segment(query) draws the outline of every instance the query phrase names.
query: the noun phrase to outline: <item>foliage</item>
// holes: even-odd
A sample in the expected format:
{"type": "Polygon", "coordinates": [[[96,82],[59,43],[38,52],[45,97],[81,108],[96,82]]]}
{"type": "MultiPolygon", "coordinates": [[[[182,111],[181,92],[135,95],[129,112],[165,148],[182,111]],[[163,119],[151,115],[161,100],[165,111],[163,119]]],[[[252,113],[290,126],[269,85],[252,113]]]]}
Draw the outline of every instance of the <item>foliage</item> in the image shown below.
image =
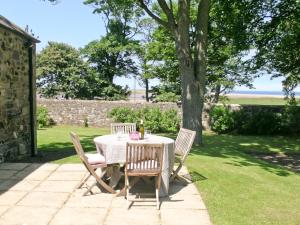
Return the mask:
{"type": "Polygon", "coordinates": [[[275,135],[273,134],[287,135],[294,134],[292,135],[300,134],[299,121],[300,123],[300,110],[298,106],[292,105],[287,105],[282,112],[275,112],[268,110],[260,110],[252,111],[250,112],[242,109],[235,111],[231,111],[228,107],[224,106],[215,106],[211,111],[211,122],[212,130],[218,133],[233,133],[247,135],[245,134],[256,135],[275,135]]]}
{"type": "Polygon", "coordinates": [[[48,126],[52,124],[52,121],[50,117],[49,118],[48,109],[44,106],[38,106],[37,109],[37,120],[38,128],[42,128],[48,126]]]}
{"type": "Polygon", "coordinates": [[[37,85],[41,91],[42,96],[47,97],[54,97],[62,94],[66,98],[92,99],[96,96],[108,100],[117,100],[126,98],[129,93],[127,87],[123,88],[121,86],[113,84],[102,76],[102,74],[97,73],[94,69],[89,67],[81,57],[80,52],[76,49],[68,45],[63,43],[49,42],[48,46],[44,48],[37,58],[37,85]]]}
{"type": "Polygon", "coordinates": [[[87,68],[85,63],[80,57],[79,52],[74,48],[66,44],[62,43],[53,42],[49,42],[47,47],[42,50],[40,54],[38,54],[36,63],[37,67],[37,85],[40,89],[43,96],[48,97],[53,97],[59,94],[63,93],[67,99],[72,98],[78,97],[78,91],[85,83],[84,77],[87,72],[87,68]]]}
{"type": "Polygon", "coordinates": [[[300,43],[300,1],[294,0],[283,0],[279,1],[269,1],[262,4],[262,9],[257,16],[258,18],[254,27],[257,32],[253,32],[255,42],[256,54],[251,62],[255,72],[258,70],[264,70],[275,77],[282,76],[286,79],[283,82],[284,89],[287,91],[287,95],[291,94],[296,87],[300,84],[300,53],[299,49],[300,43]]]}
{"type": "MultiPolygon", "coordinates": [[[[251,21],[255,15],[248,12],[250,6],[246,4],[230,4],[226,1],[212,1],[209,24],[208,41],[206,91],[206,101],[218,102],[220,93],[225,93],[231,90],[236,86],[244,85],[252,88],[253,75],[245,72],[247,68],[243,65],[243,58],[250,46],[250,36],[246,35],[249,31],[246,24],[251,21]]],[[[169,32],[161,26],[154,27],[153,32],[149,34],[151,37],[146,45],[146,58],[149,62],[150,71],[154,77],[158,77],[164,85],[177,84],[176,92],[179,89],[179,96],[181,91],[179,75],[179,63],[176,54],[176,48],[174,40],[169,32]]],[[[196,23],[195,14],[192,14],[192,23],[194,27],[196,23]]],[[[191,33],[191,41],[194,45],[194,37],[191,33]]],[[[196,7],[196,4],[192,4],[191,7],[196,7]]],[[[196,8],[191,10],[195,12],[196,8]]],[[[164,13],[159,11],[160,15],[164,13]]]]}
{"type": "Polygon", "coordinates": [[[162,111],[157,107],[148,107],[140,109],[134,109],[126,107],[118,107],[120,108],[115,108],[110,111],[108,115],[115,122],[122,122],[120,123],[128,122],[132,122],[138,125],[143,118],[145,128],[155,133],[160,132],[174,132],[178,131],[179,126],[180,122],[176,109],[171,109],[162,111]]]}
{"type": "Polygon", "coordinates": [[[84,127],[89,127],[88,121],[88,117],[85,117],[83,123],[84,121],[84,127]]]}
{"type": "Polygon", "coordinates": [[[180,100],[180,96],[179,96],[172,92],[166,92],[162,93],[156,96],[155,100],[158,102],[178,102],[180,100]]]}
{"type": "Polygon", "coordinates": [[[216,106],[211,110],[210,114],[211,118],[211,129],[216,132],[219,133],[227,133],[233,130],[234,126],[234,121],[233,114],[230,110],[230,109],[224,106],[216,106]]]}
{"type": "Polygon", "coordinates": [[[299,127],[300,121],[300,113],[299,106],[297,106],[297,103],[295,99],[293,98],[286,103],[286,104],[281,116],[281,131],[282,133],[291,134],[300,134],[300,125],[299,127]]]}
{"type": "Polygon", "coordinates": [[[82,51],[91,66],[99,73],[109,81],[112,82],[115,76],[122,76],[135,75],[138,73],[138,69],[133,57],[136,55],[140,48],[139,41],[133,39],[139,29],[139,18],[142,13],[140,9],[136,7],[132,0],[119,1],[111,0],[106,1],[90,0],[85,0],[84,3],[88,5],[92,5],[94,8],[94,13],[100,14],[104,19],[106,31],[106,35],[99,40],[96,40],[89,43],[82,51]]]}

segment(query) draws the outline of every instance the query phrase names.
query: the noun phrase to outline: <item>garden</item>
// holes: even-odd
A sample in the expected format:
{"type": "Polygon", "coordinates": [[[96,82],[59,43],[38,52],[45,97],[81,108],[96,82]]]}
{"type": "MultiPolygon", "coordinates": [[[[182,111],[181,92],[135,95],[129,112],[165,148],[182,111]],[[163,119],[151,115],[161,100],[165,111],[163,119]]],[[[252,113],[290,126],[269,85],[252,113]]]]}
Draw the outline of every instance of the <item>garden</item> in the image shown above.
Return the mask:
{"type": "MultiPolygon", "coordinates": [[[[187,166],[195,184],[199,190],[214,224],[297,224],[300,220],[299,212],[300,200],[300,177],[298,173],[278,164],[265,161],[257,158],[256,155],[265,154],[300,154],[300,139],[296,137],[270,136],[246,136],[223,134],[225,135],[218,135],[212,132],[204,132],[204,146],[193,148],[186,162],[187,166]]],[[[36,162],[42,162],[49,161],[59,163],[79,163],[69,136],[69,131],[76,131],[81,138],[82,144],[86,151],[95,151],[95,146],[93,142],[93,137],[109,133],[108,129],[65,126],[54,126],[47,128],[38,129],[38,148],[41,155],[31,159],[36,162]]],[[[163,135],[175,138],[176,134],[166,133],[161,135],[163,135]]]]}

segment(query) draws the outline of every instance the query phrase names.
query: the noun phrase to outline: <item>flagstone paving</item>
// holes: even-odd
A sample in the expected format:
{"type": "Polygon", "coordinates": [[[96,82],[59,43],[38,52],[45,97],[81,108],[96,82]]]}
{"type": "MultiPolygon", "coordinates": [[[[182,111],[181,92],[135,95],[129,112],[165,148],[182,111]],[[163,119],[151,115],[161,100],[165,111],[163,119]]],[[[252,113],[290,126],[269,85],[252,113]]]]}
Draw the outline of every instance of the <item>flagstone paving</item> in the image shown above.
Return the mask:
{"type": "MultiPolygon", "coordinates": [[[[191,183],[185,186],[180,183],[175,182],[170,185],[169,196],[161,199],[161,203],[160,210],[157,210],[155,201],[143,202],[134,202],[128,210],[126,200],[113,194],[103,193],[95,186],[93,195],[82,196],[86,188],[76,189],[78,183],[86,173],[85,168],[79,164],[65,164],[61,165],[48,163],[44,164],[14,163],[5,163],[0,165],[0,225],[99,225],[103,224],[108,225],[175,225],[211,225],[210,219],[206,208],[202,199],[195,186],[191,183]]],[[[145,184],[141,183],[140,185],[141,189],[145,184]]]]}

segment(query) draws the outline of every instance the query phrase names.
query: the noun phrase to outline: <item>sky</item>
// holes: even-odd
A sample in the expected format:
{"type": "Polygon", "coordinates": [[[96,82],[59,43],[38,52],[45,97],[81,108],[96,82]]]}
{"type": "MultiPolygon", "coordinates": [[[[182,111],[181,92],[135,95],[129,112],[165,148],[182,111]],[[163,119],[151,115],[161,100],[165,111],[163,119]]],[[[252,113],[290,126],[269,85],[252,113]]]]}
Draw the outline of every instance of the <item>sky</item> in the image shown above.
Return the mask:
{"type": "MultiPolygon", "coordinates": [[[[62,0],[57,4],[53,5],[46,0],[0,0],[1,2],[0,14],[23,29],[28,25],[35,35],[42,42],[37,45],[37,51],[39,51],[45,47],[49,41],[63,42],[71,45],[77,48],[83,47],[88,43],[105,35],[105,29],[100,15],[94,14],[92,6],[84,5],[82,0],[62,0]]],[[[277,78],[270,81],[270,76],[266,75],[255,80],[254,85],[256,91],[281,91],[282,87],[281,84],[282,78],[277,78]]],[[[144,88],[132,79],[122,78],[116,78],[114,82],[121,85],[128,85],[132,90],[135,86],[138,90],[144,88]]],[[[155,85],[159,82],[156,78],[155,80],[150,81],[150,85],[155,85]]],[[[250,90],[246,87],[237,87],[236,90],[250,90]]],[[[299,87],[296,91],[300,91],[299,87]]]]}

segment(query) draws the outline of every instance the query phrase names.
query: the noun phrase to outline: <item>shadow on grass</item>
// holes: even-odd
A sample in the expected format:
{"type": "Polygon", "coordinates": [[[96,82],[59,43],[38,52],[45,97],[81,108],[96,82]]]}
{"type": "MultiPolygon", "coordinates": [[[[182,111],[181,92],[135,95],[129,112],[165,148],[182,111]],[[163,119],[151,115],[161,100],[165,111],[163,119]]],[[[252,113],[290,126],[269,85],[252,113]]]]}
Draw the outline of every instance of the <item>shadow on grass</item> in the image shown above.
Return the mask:
{"type": "MultiPolygon", "coordinates": [[[[40,145],[39,144],[38,151],[38,155],[33,157],[24,158],[13,162],[22,162],[39,163],[54,162],[52,161],[62,160],[73,156],[77,158],[75,150],[70,138],[70,140],[66,142],[53,142],[48,144],[40,145]]],[[[94,144],[93,140],[95,136],[87,136],[81,135],[80,137],[80,141],[83,148],[85,152],[95,152],[96,150],[95,144],[94,144]]],[[[78,157],[78,160],[71,161],[74,162],[80,162],[78,157]]]]}
{"type": "Polygon", "coordinates": [[[258,166],[267,171],[275,174],[279,176],[287,176],[294,173],[283,166],[273,164],[256,158],[253,156],[256,154],[272,154],[280,152],[283,153],[289,153],[300,154],[300,143],[299,139],[293,139],[285,137],[261,136],[243,136],[221,135],[208,135],[203,138],[205,143],[203,146],[195,147],[191,150],[191,155],[199,155],[213,157],[218,157],[231,159],[227,162],[223,163],[228,164],[235,166],[241,167],[258,166]]]}

